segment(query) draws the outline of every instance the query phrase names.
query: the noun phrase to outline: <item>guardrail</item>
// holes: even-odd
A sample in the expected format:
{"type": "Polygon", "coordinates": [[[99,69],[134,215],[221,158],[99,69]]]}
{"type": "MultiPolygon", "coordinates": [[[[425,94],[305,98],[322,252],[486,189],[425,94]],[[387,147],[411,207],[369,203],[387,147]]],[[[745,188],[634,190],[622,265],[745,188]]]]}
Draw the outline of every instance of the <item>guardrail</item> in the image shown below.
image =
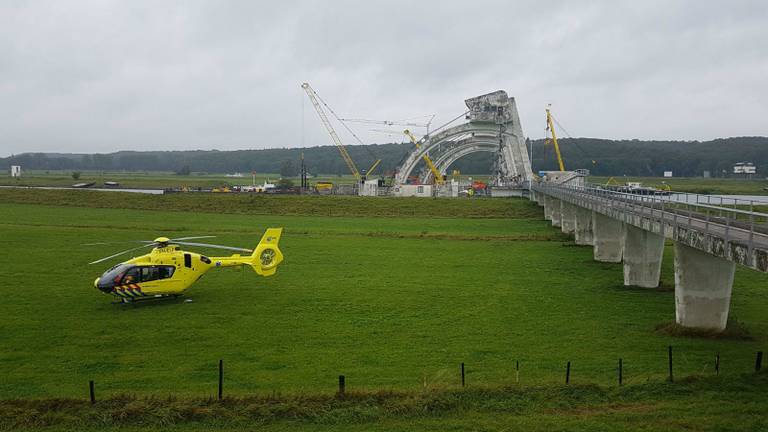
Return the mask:
{"type": "Polygon", "coordinates": [[[682,225],[695,230],[721,236],[727,244],[733,242],[746,244],[751,255],[757,243],[762,247],[768,246],[768,214],[757,210],[764,206],[768,210],[768,200],[764,201],[738,198],[673,192],[669,195],[644,195],[610,190],[595,184],[579,185],[556,184],[544,182],[532,182],[531,189],[604,213],[617,213],[626,215],[621,219],[627,221],[627,215],[638,215],[660,224],[670,224],[676,227],[682,225]]]}

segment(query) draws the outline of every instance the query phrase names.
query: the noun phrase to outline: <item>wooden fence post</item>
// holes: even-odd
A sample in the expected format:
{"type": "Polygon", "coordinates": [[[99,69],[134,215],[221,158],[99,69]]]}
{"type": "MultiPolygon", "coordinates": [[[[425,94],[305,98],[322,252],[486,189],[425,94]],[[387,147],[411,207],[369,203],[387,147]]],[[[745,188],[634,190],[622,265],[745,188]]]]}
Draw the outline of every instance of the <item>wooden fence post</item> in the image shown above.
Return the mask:
{"type": "Polygon", "coordinates": [[[668,378],[669,382],[673,382],[673,364],[672,349],[672,345],[668,346],[668,370],[669,376],[668,378]]]}
{"type": "Polygon", "coordinates": [[[619,358],[618,365],[618,382],[619,386],[621,386],[623,382],[623,363],[621,358],[619,358]]]}
{"type": "Polygon", "coordinates": [[[218,400],[222,400],[223,396],[223,360],[219,359],[219,369],[218,390],[218,400]]]}

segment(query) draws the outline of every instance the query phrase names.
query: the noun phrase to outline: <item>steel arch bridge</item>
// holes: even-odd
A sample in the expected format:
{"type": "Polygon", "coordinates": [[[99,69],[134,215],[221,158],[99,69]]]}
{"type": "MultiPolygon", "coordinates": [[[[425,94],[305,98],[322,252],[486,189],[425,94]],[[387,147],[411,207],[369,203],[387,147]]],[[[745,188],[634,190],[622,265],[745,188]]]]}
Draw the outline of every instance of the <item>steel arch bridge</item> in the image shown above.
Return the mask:
{"type": "Polygon", "coordinates": [[[514,98],[508,97],[506,92],[502,90],[468,99],[465,102],[469,110],[466,123],[458,125],[422,139],[419,148],[414,148],[407,156],[398,169],[395,178],[396,184],[405,184],[410,176],[418,176],[421,183],[431,183],[434,175],[422,166],[420,171],[416,171],[425,154],[429,155],[439,172],[443,175],[453,163],[467,155],[480,152],[495,153],[492,184],[495,186],[520,187],[527,185],[532,176],[532,170],[514,98]]]}

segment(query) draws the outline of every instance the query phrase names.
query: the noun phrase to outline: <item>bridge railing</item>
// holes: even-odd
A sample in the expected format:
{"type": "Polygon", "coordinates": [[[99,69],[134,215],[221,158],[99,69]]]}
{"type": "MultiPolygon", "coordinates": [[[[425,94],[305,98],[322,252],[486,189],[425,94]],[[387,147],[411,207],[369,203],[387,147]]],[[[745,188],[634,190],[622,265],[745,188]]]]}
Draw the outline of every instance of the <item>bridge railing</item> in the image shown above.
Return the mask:
{"type": "Polygon", "coordinates": [[[578,185],[556,184],[544,182],[532,182],[531,190],[538,191],[593,209],[622,214],[625,221],[627,216],[639,214],[660,224],[669,223],[675,226],[682,225],[698,230],[723,236],[726,242],[742,242],[746,244],[751,254],[756,241],[762,245],[768,244],[768,196],[765,200],[671,192],[669,195],[645,195],[611,190],[595,184],[578,185]]]}

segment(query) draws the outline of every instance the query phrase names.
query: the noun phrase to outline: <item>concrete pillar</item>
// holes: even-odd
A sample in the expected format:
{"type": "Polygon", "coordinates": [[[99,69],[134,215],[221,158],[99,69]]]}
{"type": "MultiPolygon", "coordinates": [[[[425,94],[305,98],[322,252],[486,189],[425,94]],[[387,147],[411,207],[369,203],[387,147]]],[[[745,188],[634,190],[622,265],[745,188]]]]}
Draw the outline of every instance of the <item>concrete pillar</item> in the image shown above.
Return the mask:
{"type": "Polygon", "coordinates": [[[676,322],[685,327],[724,330],[726,326],[728,317],[735,269],[734,263],[676,242],[674,263],[675,271],[675,288],[676,322]]]}
{"type": "Polygon", "coordinates": [[[593,220],[594,246],[593,253],[595,261],[617,263],[622,261],[624,236],[624,224],[620,221],[593,211],[593,220]]]}
{"type": "Polygon", "coordinates": [[[664,237],[631,225],[626,225],[623,256],[624,270],[624,286],[636,286],[646,288],[658,288],[664,247],[664,237]]]}
{"type": "Polygon", "coordinates": [[[561,217],[562,213],[561,200],[554,198],[550,198],[552,210],[551,214],[551,218],[552,226],[559,227],[561,226],[561,217]]]}
{"type": "Polygon", "coordinates": [[[593,239],[592,211],[581,207],[576,207],[575,216],[575,224],[574,229],[575,243],[578,245],[593,245],[593,239]]]}
{"type": "Polygon", "coordinates": [[[545,220],[551,220],[552,218],[552,198],[547,195],[542,195],[541,200],[543,202],[544,208],[544,216],[545,220]]]}
{"type": "Polygon", "coordinates": [[[570,234],[574,232],[575,228],[575,218],[576,206],[565,201],[561,201],[561,230],[563,233],[570,234]]]}

